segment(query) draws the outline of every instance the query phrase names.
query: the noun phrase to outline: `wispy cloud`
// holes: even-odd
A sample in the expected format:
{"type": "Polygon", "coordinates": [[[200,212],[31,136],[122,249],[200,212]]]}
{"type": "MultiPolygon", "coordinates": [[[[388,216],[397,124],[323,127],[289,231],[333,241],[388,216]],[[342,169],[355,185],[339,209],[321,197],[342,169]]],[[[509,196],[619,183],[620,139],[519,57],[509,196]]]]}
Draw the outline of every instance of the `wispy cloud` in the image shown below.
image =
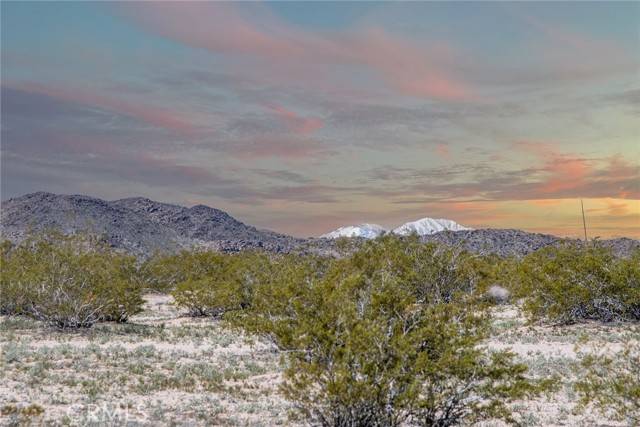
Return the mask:
{"type": "Polygon", "coordinates": [[[15,85],[2,85],[6,87],[23,92],[42,95],[53,98],[82,105],[88,108],[96,108],[128,116],[153,126],[191,136],[195,130],[194,124],[180,112],[160,108],[142,103],[130,102],[121,97],[115,98],[95,91],[78,88],[66,88],[38,83],[24,83],[15,85]]]}
{"type": "Polygon", "coordinates": [[[286,126],[289,131],[301,135],[309,135],[322,128],[324,125],[323,121],[319,118],[315,117],[302,117],[294,112],[285,108],[281,105],[270,104],[266,107],[275,114],[286,126]]]}
{"type": "Polygon", "coordinates": [[[547,203],[554,199],[579,198],[603,198],[640,199],[640,165],[620,156],[590,159],[570,154],[558,152],[551,143],[518,142],[511,145],[513,149],[522,151],[537,158],[538,162],[529,167],[518,169],[497,170],[489,164],[455,164],[445,167],[419,169],[386,167],[373,169],[369,173],[370,177],[382,182],[387,194],[393,197],[396,202],[405,204],[409,203],[416,204],[435,201],[458,200],[510,201],[521,200],[541,200],[547,203]]]}
{"type": "Polygon", "coordinates": [[[381,28],[360,28],[340,33],[320,34],[289,25],[275,17],[266,7],[256,5],[249,13],[237,4],[217,2],[184,4],[180,3],[161,2],[157,3],[132,3],[120,8],[120,13],[146,30],[192,47],[203,49],[218,54],[236,55],[260,60],[265,66],[261,67],[263,73],[270,73],[267,77],[285,83],[291,80],[292,73],[299,79],[306,74],[313,77],[306,82],[322,85],[326,81],[322,71],[328,66],[359,66],[374,72],[390,88],[404,95],[447,100],[464,100],[473,96],[473,90],[462,80],[454,77],[454,73],[450,65],[453,49],[444,42],[416,45],[410,41],[390,34],[381,28]]]}

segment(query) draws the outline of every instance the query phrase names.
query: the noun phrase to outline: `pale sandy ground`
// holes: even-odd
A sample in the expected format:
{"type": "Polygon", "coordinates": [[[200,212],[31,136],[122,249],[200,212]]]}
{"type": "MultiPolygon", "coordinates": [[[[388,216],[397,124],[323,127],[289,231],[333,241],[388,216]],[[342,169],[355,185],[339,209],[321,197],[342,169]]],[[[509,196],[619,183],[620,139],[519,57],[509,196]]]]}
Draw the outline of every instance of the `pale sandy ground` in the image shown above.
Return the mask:
{"type": "MultiPolygon", "coordinates": [[[[0,316],[0,425],[98,425],[102,426],[213,425],[243,425],[263,426],[304,424],[295,418],[292,406],[278,394],[277,386],[281,380],[282,362],[277,350],[267,342],[225,328],[217,321],[188,318],[173,307],[168,296],[149,294],[144,312],[132,318],[129,325],[103,324],[82,332],[59,332],[27,319],[0,316]]],[[[639,326],[590,324],[558,328],[527,325],[517,309],[512,306],[496,308],[493,337],[486,344],[489,349],[512,349],[520,360],[528,364],[533,376],[560,375],[563,384],[554,395],[515,404],[514,409],[524,426],[620,426],[601,414],[575,411],[575,396],[570,386],[576,379],[571,367],[586,352],[595,350],[614,355],[626,340],[640,340],[639,326]]],[[[483,426],[499,426],[499,422],[487,422],[483,426]]]]}
{"type": "MultiPolygon", "coordinates": [[[[616,357],[626,342],[640,342],[640,325],[627,323],[605,324],[596,322],[567,326],[554,326],[530,325],[515,306],[501,306],[494,310],[493,335],[486,345],[489,349],[509,350],[516,354],[519,361],[526,363],[532,376],[542,378],[557,375],[560,379],[559,389],[550,395],[529,401],[519,402],[514,405],[515,412],[519,414],[523,426],[624,426],[628,424],[614,421],[609,414],[603,414],[591,407],[581,408],[576,404],[577,398],[572,386],[578,379],[575,367],[586,354],[595,354],[616,357]]],[[[498,426],[504,424],[496,422],[482,423],[483,426],[498,426]]]]}

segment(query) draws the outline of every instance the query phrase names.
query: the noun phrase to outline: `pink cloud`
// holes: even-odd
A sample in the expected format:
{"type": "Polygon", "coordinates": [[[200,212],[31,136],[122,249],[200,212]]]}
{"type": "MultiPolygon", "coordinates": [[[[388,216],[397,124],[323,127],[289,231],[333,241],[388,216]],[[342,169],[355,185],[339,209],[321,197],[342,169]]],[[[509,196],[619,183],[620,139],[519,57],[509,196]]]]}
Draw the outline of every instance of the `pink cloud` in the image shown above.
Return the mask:
{"type": "Polygon", "coordinates": [[[542,182],[538,189],[541,194],[552,193],[557,193],[565,190],[569,190],[581,188],[585,186],[586,180],[594,171],[593,167],[589,163],[583,159],[577,158],[571,158],[564,156],[560,156],[549,161],[545,167],[545,171],[549,172],[550,176],[547,180],[542,182]]]}
{"type": "Polygon", "coordinates": [[[308,135],[313,133],[322,128],[325,125],[321,119],[313,117],[301,117],[294,112],[286,109],[284,107],[277,105],[268,105],[267,108],[275,114],[287,127],[292,132],[301,135],[308,135]]]}
{"type": "Polygon", "coordinates": [[[220,2],[185,3],[165,2],[138,2],[119,6],[122,15],[148,31],[193,47],[207,50],[216,54],[233,54],[239,57],[258,59],[264,63],[260,67],[265,79],[280,79],[281,83],[291,83],[291,77],[320,86],[327,80],[322,71],[326,65],[353,65],[367,68],[384,81],[387,87],[403,95],[448,100],[460,100],[472,98],[473,93],[466,83],[454,77],[452,63],[453,49],[443,44],[425,43],[420,46],[376,28],[361,29],[329,35],[305,31],[282,22],[270,12],[268,7],[252,3],[251,16],[242,5],[220,2]],[[254,18],[259,15],[259,22],[254,18]]]}
{"type": "Polygon", "coordinates": [[[440,143],[436,145],[435,150],[437,155],[444,159],[450,159],[450,150],[447,144],[440,143]]]}
{"type": "Polygon", "coordinates": [[[640,167],[626,160],[618,155],[603,159],[587,159],[574,154],[560,153],[552,142],[543,142],[520,141],[512,144],[514,149],[524,151],[533,155],[542,161],[542,165],[537,169],[544,174],[533,182],[531,198],[543,199],[565,197],[570,194],[574,197],[587,197],[597,193],[599,197],[640,198],[640,167]],[[606,190],[609,194],[603,194],[606,190]],[[631,185],[634,181],[636,185],[631,185]]]}
{"type": "Polygon", "coordinates": [[[15,86],[13,88],[62,100],[105,110],[137,119],[150,125],[187,135],[192,135],[196,129],[189,119],[179,112],[155,107],[139,103],[131,102],[118,98],[114,98],[89,90],[74,88],[53,87],[37,83],[28,83],[15,86]]]}
{"type": "Polygon", "coordinates": [[[369,29],[357,37],[349,53],[358,61],[368,65],[382,73],[388,82],[403,94],[424,97],[452,100],[464,100],[472,97],[471,91],[466,84],[453,78],[453,72],[448,69],[453,55],[451,49],[446,46],[439,45],[423,50],[406,40],[392,36],[381,29],[369,29]]]}
{"type": "Polygon", "coordinates": [[[535,192],[539,194],[539,198],[545,199],[545,195],[550,195],[572,190],[580,189],[585,187],[587,179],[592,175],[595,170],[591,162],[582,158],[565,154],[558,152],[553,143],[545,142],[518,141],[514,145],[515,148],[525,151],[535,156],[544,161],[543,165],[540,169],[546,173],[546,177],[542,180],[537,182],[535,188],[535,192]]]}

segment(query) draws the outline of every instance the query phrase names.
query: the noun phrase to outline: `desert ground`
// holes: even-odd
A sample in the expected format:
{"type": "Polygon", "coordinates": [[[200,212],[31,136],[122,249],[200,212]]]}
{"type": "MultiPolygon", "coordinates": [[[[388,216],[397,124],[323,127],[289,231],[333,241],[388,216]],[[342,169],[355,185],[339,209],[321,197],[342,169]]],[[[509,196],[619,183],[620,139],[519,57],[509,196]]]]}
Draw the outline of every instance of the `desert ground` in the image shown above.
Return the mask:
{"type": "MultiPolygon", "coordinates": [[[[191,318],[174,307],[168,295],[146,295],[145,310],[125,324],[102,323],[83,331],[59,331],[23,317],[0,317],[0,425],[94,425],[98,426],[217,425],[267,426],[278,425],[303,425],[304,421],[296,417],[295,408],[280,395],[278,390],[284,361],[275,346],[263,340],[228,328],[222,322],[206,318],[191,318]]],[[[504,305],[495,309],[492,336],[485,344],[490,349],[511,349],[529,368],[532,376],[558,375],[561,383],[553,393],[535,400],[516,403],[513,407],[522,426],[610,426],[623,425],[588,408],[578,408],[572,386],[577,377],[572,367],[587,353],[595,352],[615,355],[626,341],[640,341],[640,325],[591,323],[561,327],[528,325],[516,306],[504,305]]],[[[503,424],[495,421],[482,426],[498,426],[503,424]]]]}

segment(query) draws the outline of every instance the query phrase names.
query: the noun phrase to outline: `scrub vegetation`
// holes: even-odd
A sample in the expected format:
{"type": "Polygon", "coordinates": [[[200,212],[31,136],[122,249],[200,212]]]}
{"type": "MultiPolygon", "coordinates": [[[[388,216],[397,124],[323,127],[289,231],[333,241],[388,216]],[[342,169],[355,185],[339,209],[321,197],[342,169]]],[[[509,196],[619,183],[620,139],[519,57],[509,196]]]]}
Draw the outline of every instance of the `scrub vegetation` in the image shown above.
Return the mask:
{"type": "MultiPolygon", "coordinates": [[[[401,238],[386,236],[345,249],[338,257],[273,254],[251,251],[229,254],[201,250],[154,256],[143,262],[108,247],[92,236],[63,236],[51,232],[15,246],[5,242],[1,247],[0,297],[3,379],[8,385],[0,390],[3,417],[19,420],[63,416],[51,408],[52,402],[11,400],[5,393],[17,385],[45,390],[62,381],[71,396],[62,405],[75,401],[101,401],[125,391],[148,423],[167,422],[170,413],[202,424],[307,423],[326,426],[447,426],[460,425],[549,425],[527,406],[529,402],[558,402],[562,393],[568,407],[591,406],[602,409],[601,416],[621,423],[638,423],[638,321],[640,317],[640,252],[621,259],[597,245],[548,247],[519,259],[473,254],[456,247],[421,243],[417,237],[401,238]],[[184,398],[154,412],[147,397],[169,392],[182,393],[184,398]],[[98,365],[92,376],[64,377],[70,358],[76,366],[98,365]],[[197,416],[183,407],[198,394],[215,400],[202,405],[197,416]],[[596,338],[606,351],[581,353],[573,348],[596,338]],[[38,347],[31,336],[54,335],[52,347],[38,347]],[[89,346],[66,348],[63,341],[89,340],[89,346]],[[265,404],[268,393],[277,393],[279,405],[265,404]],[[561,354],[544,353],[544,348],[568,348],[561,354]],[[122,387],[117,393],[110,376],[122,387]],[[151,314],[160,307],[164,314],[151,314]]],[[[575,421],[570,409],[562,408],[564,419],[575,421]]]]}

